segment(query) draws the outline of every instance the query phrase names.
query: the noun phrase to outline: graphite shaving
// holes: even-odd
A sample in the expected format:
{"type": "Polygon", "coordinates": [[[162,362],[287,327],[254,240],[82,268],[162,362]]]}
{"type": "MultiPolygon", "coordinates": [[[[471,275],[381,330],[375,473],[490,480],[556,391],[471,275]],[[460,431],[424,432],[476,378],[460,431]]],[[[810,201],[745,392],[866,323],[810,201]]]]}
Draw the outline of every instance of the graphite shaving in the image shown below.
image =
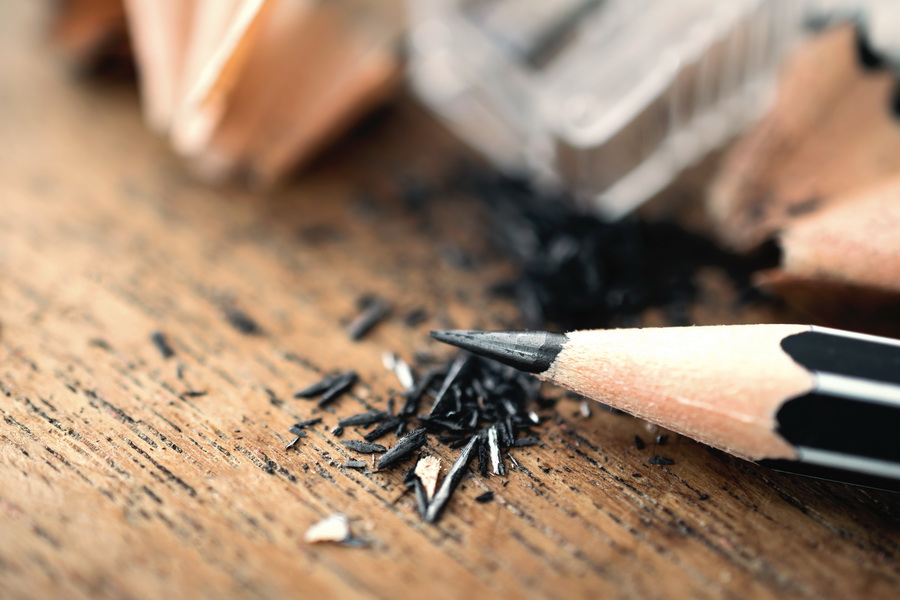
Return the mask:
{"type": "MultiPolygon", "coordinates": [[[[344,440],[340,442],[347,450],[365,454],[380,454],[374,465],[380,471],[393,469],[405,463],[428,443],[442,443],[453,449],[462,449],[439,486],[437,481],[440,464],[433,456],[430,470],[412,468],[404,483],[414,491],[422,517],[431,523],[438,520],[465,474],[472,459],[478,457],[478,471],[484,476],[488,476],[488,464],[493,475],[507,474],[506,459],[517,469],[518,464],[508,451],[538,444],[540,440],[532,429],[543,421],[534,409],[548,404],[541,396],[539,381],[513,368],[462,352],[443,365],[429,369],[417,378],[411,368],[404,378],[408,388],[402,395],[403,405],[398,414],[390,415],[388,411],[371,410],[341,419],[331,433],[340,436],[346,427],[374,427],[362,435],[364,440],[344,440]],[[373,442],[393,432],[399,438],[391,448],[373,442]],[[403,435],[407,426],[413,430],[403,435]]],[[[297,396],[307,398],[326,393],[340,384],[342,376],[330,376],[299,392],[297,396]]],[[[289,431],[297,437],[287,445],[292,448],[305,433],[304,427],[320,422],[321,418],[295,423],[289,431]]],[[[361,468],[353,461],[346,461],[344,467],[361,468]]],[[[393,362],[387,366],[393,371],[393,362]]],[[[423,466],[429,459],[422,459],[423,466]]]]}
{"type": "Polygon", "coordinates": [[[669,221],[649,221],[629,218],[611,223],[577,209],[573,200],[566,195],[540,192],[527,181],[467,167],[454,178],[454,187],[479,199],[486,208],[490,225],[490,238],[498,250],[517,265],[518,271],[513,278],[495,285],[494,292],[515,298],[525,327],[538,329],[553,324],[564,330],[635,326],[641,313],[650,308],[662,308],[673,325],[690,325],[689,306],[698,294],[697,274],[704,267],[720,267],[732,280],[744,299],[752,298],[751,273],[773,259],[764,253],[752,260],[729,253],[710,240],[669,221]]]}

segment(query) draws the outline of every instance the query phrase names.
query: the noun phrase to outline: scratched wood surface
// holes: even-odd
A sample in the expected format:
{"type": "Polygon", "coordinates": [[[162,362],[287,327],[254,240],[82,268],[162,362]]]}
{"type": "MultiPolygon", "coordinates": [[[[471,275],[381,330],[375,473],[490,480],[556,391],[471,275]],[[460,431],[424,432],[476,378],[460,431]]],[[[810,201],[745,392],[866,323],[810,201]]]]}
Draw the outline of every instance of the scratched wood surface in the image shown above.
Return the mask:
{"type": "MultiPolygon", "coordinates": [[[[430,326],[496,326],[515,312],[483,292],[508,266],[487,257],[471,272],[452,267],[440,248],[451,243],[486,257],[478,212],[464,199],[412,214],[391,189],[403,170],[427,170],[449,153],[453,143],[413,110],[401,110],[282,190],[264,195],[197,185],[141,123],[135,92],[128,86],[72,81],[42,42],[39,3],[3,3],[0,18],[0,418],[0,598],[305,597],[454,598],[493,594],[511,597],[780,597],[822,598],[895,597],[900,586],[900,500],[893,495],[775,474],[675,436],[665,447],[636,450],[632,438],[653,439],[641,421],[600,411],[583,419],[576,402],[563,399],[539,446],[517,451],[522,468],[504,477],[466,479],[437,526],[422,524],[411,496],[401,497],[403,470],[366,474],[336,466],[348,455],[328,431],[340,417],[383,405],[395,379],[380,366],[386,349],[410,359],[416,349],[448,355],[426,341],[430,326]],[[355,367],[364,383],[324,412],[290,394],[330,370],[355,367]],[[376,292],[395,302],[395,315],[361,342],[351,343],[342,332],[359,294],[376,292]],[[310,524],[333,511],[346,513],[367,548],[306,544],[301,537],[310,524]],[[296,420],[321,414],[325,418],[295,450],[283,451],[288,426],[296,420]],[[224,320],[221,307],[234,304],[260,323],[262,335],[242,335],[224,320]],[[165,361],[149,341],[153,330],[165,331],[177,355],[165,361]],[[430,320],[411,329],[398,317],[413,307],[426,306],[430,320]],[[654,453],[674,459],[672,467],[646,464],[654,453]],[[478,505],[473,499],[490,489],[496,501],[478,505]],[[377,200],[360,205],[361,189],[377,200]],[[184,397],[185,390],[207,391],[202,397],[184,397]]],[[[434,442],[426,448],[449,464],[456,452],[434,442]]],[[[712,306],[707,319],[736,319],[712,306]]]]}

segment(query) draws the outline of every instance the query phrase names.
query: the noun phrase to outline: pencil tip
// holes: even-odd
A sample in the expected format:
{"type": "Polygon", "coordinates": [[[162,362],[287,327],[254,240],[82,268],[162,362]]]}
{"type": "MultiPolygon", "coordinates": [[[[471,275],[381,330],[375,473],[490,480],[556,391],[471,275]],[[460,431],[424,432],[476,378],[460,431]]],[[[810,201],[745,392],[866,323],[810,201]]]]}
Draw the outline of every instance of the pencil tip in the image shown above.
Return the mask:
{"type": "Polygon", "coordinates": [[[435,330],[430,333],[434,339],[500,362],[526,372],[539,373],[546,371],[557,357],[567,339],[564,334],[536,331],[481,331],[453,330],[435,330]]]}

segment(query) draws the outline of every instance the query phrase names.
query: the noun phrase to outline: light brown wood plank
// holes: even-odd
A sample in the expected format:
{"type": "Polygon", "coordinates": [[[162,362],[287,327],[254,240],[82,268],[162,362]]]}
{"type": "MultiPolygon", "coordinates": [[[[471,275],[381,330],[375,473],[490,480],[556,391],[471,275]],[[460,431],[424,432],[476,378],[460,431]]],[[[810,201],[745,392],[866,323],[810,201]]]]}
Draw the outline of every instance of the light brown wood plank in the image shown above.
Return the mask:
{"type": "MultiPolygon", "coordinates": [[[[900,505],[894,495],[778,475],[675,436],[661,449],[635,450],[633,436],[653,440],[641,421],[596,410],[588,420],[577,415],[577,401],[561,400],[557,419],[542,427],[542,445],[515,452],[523,468],[503,477],[465,479],[438,526],[421,523],[410,495],[401,498],[403,469],[367,475],[335,466],[350,456],[328,431],[340,417],[383,404],[398,384],[381,366],[381,352],[391,350],[409,359],[418,348],[449,356],[426,338],[430,326],[497,326],[514,318],[514,309],[484,291],[510,267],[492,258],[473,271],[459,271],[441,259],[440,247],[452,241],[486,258],[480,213],[465,199],[411,215],[391,189],[399,172],[438,169],[458,147],[414,109],[405,106],[353,144],[340,145],[303,177],[269,195],[198,185],[142,123],[135,91],[127,86],[72,81],[40,40],[42,23],[38,3],[8,3],[0,11],[0,97],[0,191],[0,584],[4,598],[286,597],[459,597],[493,594],[515,597],[802,597],[889,597],[900,587],[900,505]],[[360,372],[363,384],[325,412],[290,395],[325,372],[351,366],[360,372]],[[395,316],[357,344],[342,332],[360,293],[376,292],[396,302],[395,316]],[[355,533],[372,544],[362,549],[303,543],[302,534],[312,522],[336,510],[350,515],[355,533]],[[221,303],[232,302],[258,321],[265,334],[251,337],[238,333],[222,318],[221,303]],[[283,451],[292,421],[321,413],[325,418],[295,450],[283,451]],[[419,304],[429,309],[430,321],[408,329],[398,316],[419,304]],[[157,329],[165,332],[177,356],[164,361],[148,338],[157,329]],[[371,216],[356,208],[358,191],[378,192],[371,216]],[[676,460],[670,468],[648,465],[645,460],[657,452],[676,460]],[[497,493],[494,503],[479,505],[473,499],[488,489],[497,493]],[[209,391],[202,397],[180,399],[186,389],[209,391]]],[[[457,453],[432,442],[446,467],[457,453]]],[[[707,314],[725,319],[722,306],[709,306],[707,314]]]]}

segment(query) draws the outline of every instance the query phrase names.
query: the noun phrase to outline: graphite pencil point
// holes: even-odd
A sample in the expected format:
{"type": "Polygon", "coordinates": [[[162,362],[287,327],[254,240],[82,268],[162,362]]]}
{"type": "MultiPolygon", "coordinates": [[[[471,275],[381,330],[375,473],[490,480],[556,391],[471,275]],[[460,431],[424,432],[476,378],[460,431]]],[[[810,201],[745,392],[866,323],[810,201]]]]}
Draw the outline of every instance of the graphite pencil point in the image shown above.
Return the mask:
{"type": "Polygon", "coordinates": [[[431,332],[431,336],[438,341],[450,344],[471,352],[500,362],[526,372],[539,373],[546,371],[557,357],[567,339],[566,335],[540,331],[449,331],[440,330],[431,332]]]}

